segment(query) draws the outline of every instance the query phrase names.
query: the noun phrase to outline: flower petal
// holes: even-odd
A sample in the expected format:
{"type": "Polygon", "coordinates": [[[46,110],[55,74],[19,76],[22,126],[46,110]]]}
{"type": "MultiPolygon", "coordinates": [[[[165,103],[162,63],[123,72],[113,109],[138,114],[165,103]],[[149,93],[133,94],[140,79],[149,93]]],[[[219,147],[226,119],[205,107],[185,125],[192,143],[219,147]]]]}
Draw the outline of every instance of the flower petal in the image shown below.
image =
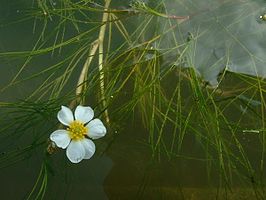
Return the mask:
{"type": "Polygon", "coordinates": [[[73,113],[72,112],[68,107],[62,106],[61,105],[61,110],[58,112],[57,117],[60,122],[65,125],[69,125],[70,123],[74,121],[73,113]]]}
{"type": "Polygon", "coordinates": [[[66,153],[67,156],[69,160],[73,163],[78,163],[83,159],[84,159],[85,154],[85,150],[83,146],[81,141],[76,141],[72,140],[67,148],[66,153]]]}
{"type": "Polygon", "coordinates": [[[50,136],[51,141],[55,142],[56,146],[64,149],[69,145],[71,139],[70,138],[67,131],[65,130],[57,130],[53,132],[50,136]]]}
{"type": "Polygon", "coordinates": [[[88,131],[87,135],[91,138],[93,139],[97,139],[102,137],[105,136],[105,135],[107,131],[101,120],[96,118],[96,119],[93,120],[88,123],[86,127],[88,127],[88,131]]]}
{"type": "Polygon", "coordinates": [[[81,106],[80,105],[76,107],[75,114],[75,120],[77,120],[84,123],[84,124],[90,121],[94,116],[94,112],[92,108],[91,107],[87,107],[81,106]]]}
{"type": "Polygon", "coordinates": [[[81,141],[83,146],[85,150],[85,154],[84,159],[90,159],[93,155],[95,152],[95,144],[93,143],[94,142],[88,139],[85,139],[81,141]]]}

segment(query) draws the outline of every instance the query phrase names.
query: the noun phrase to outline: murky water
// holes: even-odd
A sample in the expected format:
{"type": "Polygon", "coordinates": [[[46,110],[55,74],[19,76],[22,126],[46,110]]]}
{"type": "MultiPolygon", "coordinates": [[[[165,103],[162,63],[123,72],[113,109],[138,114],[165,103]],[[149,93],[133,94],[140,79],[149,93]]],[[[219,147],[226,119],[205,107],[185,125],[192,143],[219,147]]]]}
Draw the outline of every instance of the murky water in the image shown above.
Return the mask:
{"type": "MultiPolygon", "coordinates": [[[[108,108],[111,120],[106,138],[95,141],[97,151],[93,158],[74,165],[65,157],[65,151],[60,150],[50,156],[46,156],[47,140],[51,132],[57,128],[58,124],[56,117],[59,105],[67,105],[74,93],[76,84],[85,58],[81,56],[81,60],[73,70],[69,79],[66,83],[58,79],[59,84],[65,84],[62,91],[59,87],[43,89],[38,93],[39,85],[47,85],[54,80],[46,78],[51,74],[56,77],[68,70],[67,65],[73,61],[67,58],[84,46],[84,42],[88,41],[80,36],[81,41],[69,46],[55,49],[54,52],[44,53],[32,57],[21,54],[4,55],[3,52],[23,52],[32,50],[36,41],[40,40],[39,50],[53,45],[54,35],[49,36],[61,20],[42,19],[38,14],[35,20],[17,21],[26,18],[27,14],[35,11],[29,2],[2,1],[0,8],[0,90],[0,109],[4,116],[1,117],[0,162],[1,195],[3,199],[26,199],[37,182],[36,188],[46,185],[44,199],[220,199],[264,199],[265,167],[264,160],[265,86],[264,80],[254,77],[230,73],[237,72],[255,76],[254,71],[248,70],[251,60],[237,50],[237,45],[233,45],[231,54],[226,51],[232,43],[232,38],[223,40],[224,33],[215,34],[220,30],[215,20],[217,16],[227,21],[236,20],[233,32],[239,34],[241,41],[259,39],[251,45],[260,77],[265,77],[265,69],[260,66],[265,63],[263,52],[265,45],[265,24],[257,22],[254,17],[261,12],[260,8],[266,2],[258,1],[230,1],[205,1],[193,6],[193,1],[168,1],[165,6],[171,14],[190,15],[190,20],[178,24],[176,31],[177,39],[184,37],[189,32],[194,35],[203,28],[208,34],[198,38],[197,47],[193,49],[196,53],[190,64],[198,64],[194,67],[204,79],[198,84],[203,92],[197,94],[197,84],[193,85],[193,76],[188,73],[187,67],[180,69],[181,64],[174,59],[173,49],[167,54],[167,48],[175,42],[169,37],[169,42],[163,43],[163,39],[148,46],[133,49],[138,44],[147,42],[145,33],[131,37],[137,41],[127,41],[130,48],[140,52],[147,47],[151,53],[139,57],[139,52],[127,60],[133,51],[117,58],[119,47],[127,36],[121,34],[120,29],[114,29],[113,38],[108,57],[111,80],[119,76],[118,83],[122,82],[133,66],[138,75],[130,77],[123,90],[113,93],[119,86],[113,87],[108,85],[108,91],[114,99],[108,108]],[[164,66],[155,80],[151,78],[156,71],[145,70],[152,62],[158,62],[160,66],[164,66]],[[130,99],[137,99],[136,92],[140,92],[139,105],[135,109],[131,109],[130,99]],[[38,74],[64,60],[62,67],[47,73],[38,74]],[[236,21],[245,13],[241,9],[253,10],[251,14],[241,22],[236,21]],[[218,74],[222,71],[227,63],[229,69],[221,83],[218,74]],[[155,82],[159,80],[159,84],[142,91],[149,79],[155,82]],[[32,144],[39,146],[26,153],[16,154],[32,144]],[[243,27],[250,23],[260,30],[248,29],[246,35],[243,27]],[[128,70],[120,74],[115,67],[123,64],[128,70]],[[210,58],[209,54],[213,54],[214,48],[223,52],[214,58],[210,58]],[[209,88],[204,81],[211,83],[219,84],[217,89],[209,88]],[[47,26],[43,36],[39,37],[46,22],[47,26]],[[206,16],[216,16],[208,23],[206,16]],[[49,94],[59,101],[50,101],[49,94]],[[128,103],[126,110],[118,110],[128,103]],[[153,61],[153,56],[158,54],[158,60],[153,61]],[[208,27],[215,24],[215,31],[208,27]],[[138,58],[141,64],[134,64],[138,58]],[[41,108],[36,110],[34,103],[41,108]],[[141,96],[146,90],[148,95],[141,96]],[[134,83],[139,77],[144,78],[134,83]],[[160,85],[163,89],[157,90],[160,85]],[[221,64],[217,62],[222,58],[221,64]],[[184,35],[178,35],[179,31],[184,35]],[[232,16],[227,13],[233,12],[232,16]]],[[[73,22],[63,36],[65,41],[95,27],[90,24],[81,24],[78,29],[73,22]]],[[[102,114],[98,100],[99,93],[93,85],[88,93],[87,104],[96,108],[96,114],[102,114]]],[[[130,33],[137,29],[139,21],[148,20],[130,12],[134,19],[125,22],[130,26],[125,26],[130,33]]],[[[128,3],[115,1],[111,6],[118,10],[131,9],[128,3]]],[[[101,12],[87,16],[101,19],[101,12]]],[[[93,61],[92,72],[93,76],[96,69],[97,62],[93,61]]],[[[51,5],[56,8],[62,2],[53,1],[51,5]]],[[[160,24],[159,30],[171,25],[160,24]]],[[[81,12],[77,15],[83,20],[85,14],[81,12]]],[[[102,7],[93,4],[98,10],[102,7]]],[[[121,18],[125,18],[125,14],[121,13],[121,18]]],[[[170,36],[166,33],[162,38],[170,36]]],[[[178,49],[179,56],[182,49],[178,49]]]]}

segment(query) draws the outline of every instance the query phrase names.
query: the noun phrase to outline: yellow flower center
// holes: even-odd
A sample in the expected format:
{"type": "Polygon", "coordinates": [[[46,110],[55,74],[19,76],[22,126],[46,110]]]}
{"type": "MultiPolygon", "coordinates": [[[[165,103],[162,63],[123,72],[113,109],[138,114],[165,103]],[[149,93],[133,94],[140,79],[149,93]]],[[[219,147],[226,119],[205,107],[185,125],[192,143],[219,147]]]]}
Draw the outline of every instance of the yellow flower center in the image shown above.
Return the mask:
{"type": "Polygon", "coordinates": [[[74,120],[69,126],[67,129],[69,135],[72,140],[81,140],[85,138],[85,135],[87,135],[88,129],[88,128],[84,126],[84,124],[78,121],[74,120]]]}

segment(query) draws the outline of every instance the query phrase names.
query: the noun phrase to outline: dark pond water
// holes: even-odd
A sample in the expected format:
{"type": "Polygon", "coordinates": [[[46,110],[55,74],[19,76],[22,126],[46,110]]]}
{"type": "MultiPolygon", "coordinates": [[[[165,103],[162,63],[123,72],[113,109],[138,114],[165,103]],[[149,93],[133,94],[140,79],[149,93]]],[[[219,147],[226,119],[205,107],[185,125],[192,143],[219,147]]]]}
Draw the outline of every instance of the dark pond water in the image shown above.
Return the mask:
{"type": "MultiPolygon", "coordinates": [[[[0,122],[0,159],[1,199],[27,199],[33,188],[35,189],[30,199],[35,199],[42,187],[46,189],[43,199],[263,199],[265,179],[265,81],[261,78],[265,77],[265,24],[257,19],[265,11],[261,8],[266,5],[264,1],[167,1],[146,1],[146,11],[133,10],[132,2],[115,1],[111,4],[127,31],[122,32],[123,26],[114,25],[106,34],[112,33],[109,48],[104,50],[108,71],[106,95],[109,99],[110,124],[106,124],[108,131],[106,137],[95,141],[97,151],[93,157],[78,164],[73,164],[65,157],[65,151],[60,150],[48,157],[45,153],[49,136],[58,126],[56,115],[61,105],[69,105],[74,95],[77,81],[88,52],[73,55],[97,38],[104,2],[93,3],[64,1],[52,1],[37,6],[38,2],[14,1],[1,0],[0,5],[0,108],[1,115],[0,122]],[[52,51],[46,49],[68,40],[78,35],[78,39],[52,51]],[[190,16],[188,21],[180,21],[171,19],[170,15],[190,16]],[[122,89],[118,90],[128,75],[134,72],[122,89]],[[73,5],[82,5],[93,10],[79,9],[73,5]],[[154,15],[148,13],[149,7],[159,12],[154,15]],[[192,76],[191,67],[195,70],[200,79],[192,76]],[[42,16],[45,9],[50,11],[50,17],[42,16]],[[59,11],[63,8],[72,8],[74,12],[59,11]],[[186,42],[188,33],[193,35],[190,43],[186,42]],[[95,29],[96,31],[84,36],[83,32],[95,29]],[[174,26],[178,26],[171,33],[166,32],[174,26]],[[184,53],[184,58],[182,62],[177,58],[184,53]],[[156,15],[168,12],[168,17],[156,15]],[[128,38],[120,32],[129,33],[128,38]],[[152,39],[161,34],[161,39],[152,39]],[[84,23],[84,20],[97,23],[84,23]]],[[[87,90],[85,104],[92,106],[104,121],[103,109],[100,105],[97,68],[97,58],[90,67],[91,87],[87,90]]]]}

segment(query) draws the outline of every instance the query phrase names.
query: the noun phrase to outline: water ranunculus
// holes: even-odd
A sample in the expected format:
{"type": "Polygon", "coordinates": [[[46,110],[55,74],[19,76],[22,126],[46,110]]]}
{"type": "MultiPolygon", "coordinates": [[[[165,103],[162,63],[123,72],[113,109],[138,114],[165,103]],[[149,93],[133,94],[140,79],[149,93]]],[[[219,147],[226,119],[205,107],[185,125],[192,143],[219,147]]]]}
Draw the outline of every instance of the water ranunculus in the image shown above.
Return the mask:
{"type": "Polygon", "coordinates": [[[105,127],[100,119],[93,119],[94,115],[94,110],[90,107],[79,106],[77,106],[73,115],[72,111],[67,107],[61,105],[61,110],[58,112],[57,117],[60,122],[64,125],[67,126],[67,130],[61,129],[57,130],[53,132],[50,136],[51,141],[55,143],[58,148],[66,149],[66,154],[69,160],[73,163],[78,163],[82,160],[91,158],[95,152],[95,144],[89,138],[93,139],[97,139],[103,137],[107,132],[105,127]]]}

